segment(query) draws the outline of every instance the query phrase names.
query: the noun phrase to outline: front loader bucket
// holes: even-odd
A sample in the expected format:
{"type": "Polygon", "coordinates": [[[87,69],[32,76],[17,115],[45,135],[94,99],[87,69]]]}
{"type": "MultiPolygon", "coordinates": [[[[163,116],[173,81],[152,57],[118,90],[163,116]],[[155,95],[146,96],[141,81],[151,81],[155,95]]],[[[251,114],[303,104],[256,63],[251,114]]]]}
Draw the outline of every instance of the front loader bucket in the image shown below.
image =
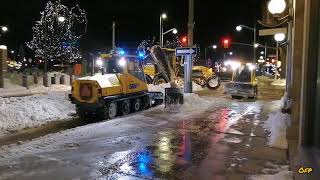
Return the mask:
{"type": "Polygon", "coordinates": [[[183,92],[182,94],[181,89],[177,88],[165,88],[165,107],[167,107],[171,105],[174,105],[183,104],[183,92]]]}

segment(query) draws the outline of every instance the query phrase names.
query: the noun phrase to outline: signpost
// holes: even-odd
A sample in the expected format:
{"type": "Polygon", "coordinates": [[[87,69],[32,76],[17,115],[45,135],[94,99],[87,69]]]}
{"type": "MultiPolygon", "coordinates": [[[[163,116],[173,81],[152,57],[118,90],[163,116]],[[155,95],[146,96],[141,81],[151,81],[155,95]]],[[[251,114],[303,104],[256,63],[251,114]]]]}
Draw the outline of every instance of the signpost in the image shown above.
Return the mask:
{"type": "Polygon", "coordinates": [[[176,53],[175,51],[176,56],[184,56],[185,61],[184,62],[184,93],[192,93],[192,69],[193,63],[192,58],[198,53],[198,49],[196,48],[188,47],[184,47],[182,48],[176,48],[176,53]]]}

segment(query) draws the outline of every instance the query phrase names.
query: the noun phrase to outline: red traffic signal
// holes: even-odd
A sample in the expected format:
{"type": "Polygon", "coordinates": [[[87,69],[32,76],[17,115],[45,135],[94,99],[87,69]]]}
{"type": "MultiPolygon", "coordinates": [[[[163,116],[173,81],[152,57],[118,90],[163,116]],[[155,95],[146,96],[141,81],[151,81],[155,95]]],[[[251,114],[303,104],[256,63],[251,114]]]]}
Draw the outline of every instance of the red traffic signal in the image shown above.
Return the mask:
{"type": "Polygon", "coordinates": [[[188,42],[188,40],[187,36],[183,36],[182,38],[181,36],[181,42],[182,46],[187,46],[188,42]]]}
{"type": "Polygon", "coordinates": [[[229,47],[231,43],[231,39],[229,38],[223,38],[222,40],[222,44],[224,48],[229,48],[229,47]]]}
{"type": "Polygon", "coordinates": [[[182,38],[182,42],[185,43],[187,42],[187,37],[185,36],[183,37],[182,38]]]}

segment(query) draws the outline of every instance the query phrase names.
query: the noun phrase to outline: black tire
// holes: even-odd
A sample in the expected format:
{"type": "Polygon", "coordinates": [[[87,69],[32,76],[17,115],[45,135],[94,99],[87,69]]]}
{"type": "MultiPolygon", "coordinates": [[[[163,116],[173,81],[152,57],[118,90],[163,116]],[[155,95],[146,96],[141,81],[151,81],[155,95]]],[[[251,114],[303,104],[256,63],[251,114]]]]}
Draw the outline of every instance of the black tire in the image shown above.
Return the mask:
{"type": "Polygon", "coordinates": [[[168,83],[168,81],[162,76],[156,76],[155,78],[154,76],[153,83],[154,85],[158,85],[164,83],[168,83]]]}
{"type": "Polygon", "coordinates": [[[214,90],[219,88],[221,84],[221,81],[219,77],[217,76],[213,76],[209,78],[208,78],[206,82],[206,84],[208,88],[209,89],[214,90]],[[215,82],[212,82],[213,81],[215,82]]]}
{"type": "Polygon", "coordinates": [[[107,104],[103,109],[104,109],[103,111],[103,115],[104,119],[112,119],[116,117],[117,113],[117,103],[113,102],[111,102],[107,104]]]}
{"type": "Polygon", "coordinates": [[[120,105],[121,109],[122,110],[120,110],[122,114],[122,115],[126,115],[130,113],[130,101],[128,100],[123,101],[121,103],[121,107],[120,105]]]}
{"type": "Polygon", "coordinates": [[[81,121],[90,122],[92,122],[94,117],[93,118],[93,113],[89,111],[78,107],[77,109],[76,107],[76,113],[81,121]]]}
{"type": "Polygon", "coordinates": [[[132,112],[136,112],[141,110],[142,108],[142,101],[141,100],[137,98],[138,99],[134,99],[132,102],[132,109],[131,107],[132,111],[132,112]]]}
{"type": "Polygon", "coordinates": [[[148,75],[145,75],[147,85],[148,84],[152,84],[153,82],[152,78],[148,75]]]}

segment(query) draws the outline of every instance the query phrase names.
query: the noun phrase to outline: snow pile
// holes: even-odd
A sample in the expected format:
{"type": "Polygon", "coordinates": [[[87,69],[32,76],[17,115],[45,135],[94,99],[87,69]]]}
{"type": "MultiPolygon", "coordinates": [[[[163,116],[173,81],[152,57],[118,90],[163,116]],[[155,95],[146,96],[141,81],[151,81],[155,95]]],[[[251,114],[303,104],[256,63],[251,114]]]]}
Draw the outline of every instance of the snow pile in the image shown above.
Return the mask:
{"type": "Polygon", "coordinates": [[[278,173],[274,174],[270,175],[272,174],[264,175],[254,175],[249,177],[249,180],[293,180],[293,172],[291,171],[289,171],[289,166],[282,166],[282,168],[281,166],[279,170],[278,168],[278,173]]]}
{"type": "Polygon", "coordinates": [[[184,94],[184,104],[182,106],[183,110],[188,111],[190,111],[198,109],[202,107],[209,107],[213,102],[204,98],[202,98],[198,95],[193,93],[186,93],[188,94],[184,94]]]}
{"type": "Polygon", "coordinates": [[[286,137],[286,130],[287,126],[289,126],[291,121],[290,118],[291,117],[287,114],[282,113],[281,110],[276,110],[278,111],[271,112],[267,121],[265,122],[264,127],[266,129],[270,132],[270,137],[268,137],[268,144],[269,146],[278,148],[283,149],[287,149],[288,147],[288,145],[286,137]]]}
{"type": "Polygon", "coordinates": [[[286,86],[286,79],[279,79],[274,81],[270,84],[272,85],[277,86],[286,86]]]}
{"type": "MultiPolygon", "coordinates": [[[[16,131],[24,128],[33,127],[48,123],[48,122],[63,119],[69,118],[70,114],[74,113],[75,109],[74,105],[71,104],[67,96],[67,92],[61,91],[55,90],[57,91],[51,91],[46,94],[22,97],[0,98],[0,134],[4,134],[12,131],[16,131]]],[[[63,89],[67,87],[59,87],[63,89]]]]}
{"type": "MultiPolygon", "coordinates": [[[[157,85],[149,84],[148,85],[148,89],[149,91],[160,92],[165,93],[165,88],[169,88],[171,87],[170,83],[165,83],[157,85]]],[[[200,91],[204,89],[199,85],[193,82],[193,91],[200,91]]],[[[181,81],[177,83],[179,89],[180,88],[181,88],[183,92],[184,85],[182,81],[181,81]]]]}
{"type": "Polygon", "coordinates": [[[165,88],[169,88],[171,87],[170,83],[165,83],[161,84],[158,85],[148,84],[148,89],[149,91],[158,92],[162,92],[164,95],[165,91],[165,88]]]}

